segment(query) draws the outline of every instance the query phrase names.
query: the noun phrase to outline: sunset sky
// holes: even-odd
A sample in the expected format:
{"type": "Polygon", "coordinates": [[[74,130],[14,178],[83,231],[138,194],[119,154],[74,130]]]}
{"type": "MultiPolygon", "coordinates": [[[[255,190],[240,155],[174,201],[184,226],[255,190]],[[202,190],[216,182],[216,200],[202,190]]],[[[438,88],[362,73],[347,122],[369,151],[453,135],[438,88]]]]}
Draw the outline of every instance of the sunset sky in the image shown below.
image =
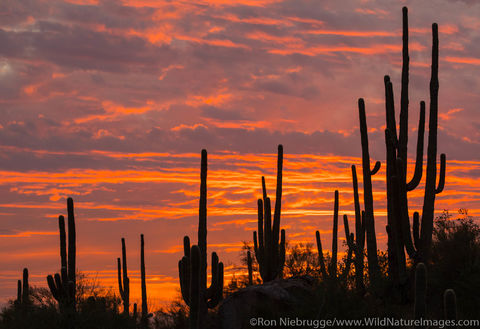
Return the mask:
{"type": "MultiPolygon", "coordinates": [[[[357,99],[365,97],[372,162],[385,159],[385,119],[383,77],[388,73],[393,80],[397,109],[399,105],[401,62],[401,7],[409,6],[410,36],[410,96],[409,155],[413,161],[420,100],[428,101],[431,47],[431,22],[439,23],[440,41],[439,152],[447,154],[446,190],[437,197],[436,210],[467,208],[472,215],[480,217],[480,2],[473,0],[404,1],[394,0],[279,0],[215,0],[211,1],[115,0],[2,0],[0,10],[0,305],[16,295],[16,283],[24,266],[29,268],[32,285],[46,286],[45,276],[59,270],[58,214],[66,214],[66,197],[73,197],[77,211],[77,268],[117,291],[116,258],[121,255],[121,237],[126,238],[133,299],[139,298],[139,259],[140,233],[145,234],[148,292],[152,304],[159,305],[178,296],[178,261],[182,255],[182,237],[187,234],[196,242],[201,148],[208,149],[208,247],[225,262],[227,282],[233,273],[241,273],[239,257],[243,241],[251,242],[256,224],[256,199],[261,196],[261,176],[265,174],[270,195],[274,195],[277,144],[284,144],[284,188],[282,225],[290,242],[315,242],[315,230],[320,229],[324,246],[330,246],[334,189],[340,190],[340,214],[347,213],[353,221],[351,165],[355,163],[361,181],[361,167],[357,99]]],[[[373,177],[377,235],[380,248],[385,249],[385,166],[373,177]]],[[[423,185],[410,193],[410,210],[421,210],[423,185]]],[[[339,238],[344,239],[343,224],[339,224],[339,238]]]]}

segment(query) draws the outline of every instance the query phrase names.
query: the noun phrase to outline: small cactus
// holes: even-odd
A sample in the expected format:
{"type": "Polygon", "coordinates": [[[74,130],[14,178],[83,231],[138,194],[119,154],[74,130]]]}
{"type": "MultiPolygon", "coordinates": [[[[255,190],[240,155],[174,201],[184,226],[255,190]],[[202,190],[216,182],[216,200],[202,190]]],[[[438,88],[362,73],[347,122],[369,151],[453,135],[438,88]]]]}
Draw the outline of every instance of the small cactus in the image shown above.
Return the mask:
{"type": "Polygon", "coordinates": [[[416,265],[415,276],[415,290],[414,313],[414,319],[426,319],[426,299],[427,277],[427,272],[425,264],[420,263],[416,265]]]}
{"type": "Polygon", "coordinates": [[[30,297],[29,293],[30,293],[28,278],[29,278],[28,269],[24,267],[23,272],[23,280],[18,280],[17,285],[17,299],[14,304],[18,306],[23,305],[28,305],[30,302],[30,297]]]}
{"type": "Polygon", "coordinates": [[[123,306],[123,314],[127,316],[129,315],[129,306],[130,286],[130,282],[127,271],[126,247],[125,240],[124,238],[121,239],[122,247],[122,260],[119,258],[117,258],[117,266],[118,280],[120,296],[122,300],[123,306]]]}
{"type": "Polygon", "coordinates": [[[48,286],[53,296],[58,302],[62,311],[68,310],[68,313],[75,312],[76,298],[76,234],[75,229],[74,206],[72,198],[68,198],[67,201],[68,225],[68,255],[67,252],[67,247],[65,225],[65,220],[63,215],[59,216],[60,249],[61,263],[61,272],[54,275],[48,275],[47,280],[48,286]]]}
{"type": "Polygon", "coordinates": [[[444,293],[444,314],[445,320],[452,320],[456,321],[457,319],[456,297],[455,291],[452,289],[446,289],[444,293]]]}

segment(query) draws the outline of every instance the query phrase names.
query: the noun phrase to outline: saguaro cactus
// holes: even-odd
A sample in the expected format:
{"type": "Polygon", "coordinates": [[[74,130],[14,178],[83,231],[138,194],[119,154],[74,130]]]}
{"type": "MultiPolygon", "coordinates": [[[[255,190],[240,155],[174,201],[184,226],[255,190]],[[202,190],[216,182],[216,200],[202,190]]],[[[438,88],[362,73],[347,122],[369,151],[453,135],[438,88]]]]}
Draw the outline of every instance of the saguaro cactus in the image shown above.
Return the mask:
{"type": "Polygon", "coordinates": [[[17,285],[17,299],[14,304],[18,306],[23,305],[28,305],[30,302],[29,291],[29,287],[28,276],[29,278],[28,269],[24,267],[23,272],[23,280],[18,280],[17,285]]]}
{"type": "Polygon", "coordinates": [[[68,255],[67,253],[65,223],[64,216],[60,215],[59,220],[60,245],[61,267],[61,273],[56,273],[53,278],[51,274],[47,278],[47,282],[50,290],[53,296],[58,302],[61,310],[68,310],[74,312],[76,302],[75,298],[76,292],[76,234],[75,229],[74,206],[72,198],[68,198],[67,201],[68,225],[68,255]]]}
{"type": "Polygon", "coordinates": [[[185,302],[190,308],[190,316],[191,328],[205,328],[206,317],[208,308],[213,308],[219,303],[223,296],[224,270],[223,263],[219,262],[219,258],[215,252],[212,253],[212,262],[211,266],[212,276],[211,286],[207,288],[207,239],[206,241],[207,232],[207,151],[202,149],[201,158],[201,176],[199,210],[198,245],[190,246],[190,240],[188,236],[184,236],[184,256],[179,262],[179,274],[182,296],[185,302]]]}
{"type": "Polygon", "coordinates": [[[363,274],[364,268],[364,254],[365,232],[364,212],[360,208],[358,189],[358,183],[355,164],[351,166],[352,175],[355,216],[355,235],[350,233],[347,215],[344,215],[344,225],[346,238],[349,251],[353,250],[355,256],[354,260],[355,270],[355,279],[357,291],[362,294],[365,290],[363,274]]]}
{"type": "Polygon", "coordinates": [[[432,24],[432,59],[430,89],[430,108],[426,179],[421,228],[418,211],[413,214],[413,224],[411,233],[408,207],[407,192],[414,190],[420,183],[422,176],[424,135],[425,125],[425,103],[420,101],[420,115],[418,129],[415,169],[412,179],[408,182],[406,177],[407,169],[408,113],[408,84],[409,66],[408,43],[408,12],[406,7],[403,7],[403,33],[401,101],[399,133],[397,139],[397,130],[395,119],[393,88],[389,77],[385,76],[386,118],[386,126],[385,137],[387,152],[387,171],[386,175],[387,187],[387,203],[389,240],[388,244],[389,262],[389,272],[395,281],[405,279],[406,264],[405,251],[415,263],[428,261],[433,228],[435,194],[441,193],[444,187],[446,160],[445,155],[441,154],[440,175],[438,186],[436,186],[436,172],[438,109],[438,24],[432,24]]]}
{"type": "MultiPolygon", "coordinates": [[[[454,289],[446,289],[444,293],[444,314],[445,320],[457,320],[456,296],[454,289]]],[[[450,326],[453,327],[455,326],[450,326]]]]}
{"type": "Polygon", "coordinates": [[[141,321],[142,329],[144,329],[148,327],[148,319],[149,317],[147,301],[146,277],[145,265],[144,246],[144,236],[145,235],[141,234],[141,281],[142,303],[142,308],[141,321]]]}
{"type": "Polygon", "coordinates": [[[426,296],[427,276],[426,267],[424,263],[420,263],[416,265],[415,276],[415,291],[414,314],[414,319],[425,319],[426,313],[426,296]]]}
{"type": "Polygon", "coordinates": [[[361,97],[358,101],[360,128],[361,137],[362,155],[363,178],[365,217],[365,224],[367,248],[368,271],[371,282],[374,286],[379,276],[379,267],[377,254],[377,250],[373,204],[372,180],[372,176],[376,174],[380,168],[381,164],[378,160],[372,169],[370,169],[370,158],[365,108],[364,100],[361,97]]]}
{"type": "MultiPolygon", "coordinates": [[[[323,255],[322,243],[321,242],[320,232],[316,230],[316,239],[321,275],[324,280],[328,278],[333,280],[337,279],[337,261],[338,239],[338,224],[339,202],[339,194],[337,189],[334,194],[334,213],[333,218],[332,241],[332,256],[330,262],[328,266],[328,275],[327,272],[326,267],[323,255]]],[[[352,258],[353,246],[351,242],[353,241],[354,237],[353,233],[350,234],[348,224],[348,220],[345,214],[344,217],[344,226],[347,242],[349,249],[347,253],[347,257],[344,270],[341,276],[344,278],[347,276],[350,268],[352,258]]]]}
{"type": "Polygon", "coordinates": [[[255,256],[259,265],[259,271],[262,278],[263,282],[267,282],[281,276],[285,261],[285,230],[280,230],[282,186],[283,154],[283,145],[278,145],[277,170],[277,178],[275,207],[273,219],[273,227],[271,221],[271,204],[270,199],[267,195],[264,176],[262,180],[263,200],[259,198],[257,203],[258,209],[258,240],[256,230],[253,234],[255,256]]]}
{"type": "Polygon", "coordinates": [[[123,304],[123,314],[127,316],[129,315],[129,306],[130,286],[130,282],[127,271],[126,247],[124,238],[121,239],[122,247],[122,260],[119,258],[117,258],[117,266],[118,280],[120,296],[122,300],[123,304]]]}

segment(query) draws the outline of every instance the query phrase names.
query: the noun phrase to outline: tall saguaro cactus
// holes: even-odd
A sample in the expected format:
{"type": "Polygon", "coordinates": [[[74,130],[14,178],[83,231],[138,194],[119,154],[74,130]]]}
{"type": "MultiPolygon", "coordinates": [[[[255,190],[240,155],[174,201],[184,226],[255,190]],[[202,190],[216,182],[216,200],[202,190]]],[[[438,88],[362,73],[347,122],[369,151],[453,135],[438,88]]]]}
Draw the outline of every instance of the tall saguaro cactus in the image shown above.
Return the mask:
{"type": "Polygon", "coordinates": [[[359,116],[361,137],[362,157],[363,179],[364,196],[365,225],[367,248],[368,271],[371,283],[375,285],[380,274],[377,253],[377,248],[375,228],[372,185],[372,176],[376,174],[380,169],[381,163],[377,161],[372,170],[370,166],[370,158],[365,108],[364,100],[361,97],[358,101],[359,116]]]}
{"type": "Polygon", "coordinates": [[[120,296],[122,300],[123,304],[123,314],[127,316],[129,315],[129,306],[130,286],[130,282],[127,271],[126,247],[125,240],[124,238],[121,239],[122,247],[122,259],[117,258],[117,268],[118,280],[120,296]]]}
{"type": "Polygon", "coordinates": [[[185,302],[190,308],[190,317],[191,329],[198,328],[205,328],[206,318],[208,308],[215,308],[223,297],[224,270],[223,263],[219,261],[217,254],[213,251],[211,267],[212,278],[210,287],[207,287],[207,224],[207,151],[202,149],[201,158],[201,175],[199,210],[198,245],[194,245],[190,248],[190,237],[184,236],[184,256],[179,262],[179,274],[182,296],[185,302]]]}
{"type": "Polygon", "coordinates": [[[142,329],[146,329],[148,326],[148,319],[149,317],[147,301],[146,276],[145,266],[144,245],[144,236],[145,235],[141,234],[141,282],[142,304],[142,308],[141,321],[142,329]]]}
{"type": "Polygon", "coordinates": [[[67,236],[65,228],[65,221],[64,216],[60,215],[59,220],[60,245],[61,267],[61,272],[54,275],[48,275],[47,280],[48,285],[53,297],[57,300],[62,311],[75,312],[76,296],[76,237],[73,198],[68,198],[67,201],[68,225],[68,255],[67,252],[67,236]]]}
{"type": "Polygon", "coordinates": [[[437,165],[436,167],[437,149],[438,102],[438,24],[432,24],[432,59],[430,89],[430,107],[426,178],[421,226],[419,212],[414,212],[412,229],[410,226],[407,193],[415,189],[419,184],[422,177],[424,136],[425,126],[425,102],[420,101],[420,115],[418,129],[415,170],[412,179],[408,182],[406,177],[407,169],[408,113],[409,102],[408,97],[409,64],[408,45],[408,9],[403,7],[403,29],[401,101],[399,131],[397,139],[397,129],[395,121],[395,115],[393,87],[389,76],[385,76],[386,120],[385,138],[387,153],[387,168],[386,172],[387,192],[388,225],[389,239],[388,246],[389,272],[395,281],[401,282],[405,279],[406,263],[405,250],[414,263],[428,262],[432,238],[433,227],[435,195],[443,191],[445,180],[446,157],[442,153],[440,157],[440,174],[438,185],[436,186],[437,165]]]}
{"type": "Polygon", "coordinates": [[[255,256],[259,265],[259,271],[262,278],[263,282],[271,281],[278,277],[282,274],[285,261],[285,230],[280,230],[282,186],[283,154],[283,145],[278,145],[277,170],[277,177],[275,207],[272,226],[271,202],[267,194],[264,177],[262,177],[263,200],[258,198],[258,240],[257,237],[257,231],[254,231],[253,235],[255,256]]]}

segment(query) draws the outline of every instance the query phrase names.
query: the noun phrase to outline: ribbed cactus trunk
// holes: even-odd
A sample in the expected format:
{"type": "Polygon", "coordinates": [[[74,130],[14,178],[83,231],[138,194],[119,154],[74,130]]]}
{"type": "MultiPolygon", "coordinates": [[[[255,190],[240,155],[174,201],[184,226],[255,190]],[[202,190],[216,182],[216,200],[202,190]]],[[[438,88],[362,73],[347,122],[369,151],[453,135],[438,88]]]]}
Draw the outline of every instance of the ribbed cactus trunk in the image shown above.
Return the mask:
{"type": "MultiPolygon", "coordinates": [[[[445,320],[451,320],[456,322],[457,318],[456,295],[453,289],[446,289],[444,293],[444,299],[443,303],[444,307],[444,316],[445,320]]],[[[456,326],[450,326],[446,328],[453,328],[456,326]]]]}
{"type": "Polygon", "coordinates": [[[333,219],[332,242],[332,255],[331,262],[329,268],[329,272],[331,279],[335,280],[337,277],[337,262],[338,240],[338,223],[339,201],[339,195],[338,190],[335,190],[334,195],[334,212],[333,219]]]}
{"type": "Polygon", "coordinates": [[[59,216],[60,253],[61,259],[61,273],[56,273],[53,278],[51,275],[47,276],[47,282],[50,290],[54,298],[58,301],[60,310],[64,316],[65,328],[69,329],[74,328],[74,319],[76,307],[76,236],[74,210],[73,198],[68,198],[67,201],[68,227],[68,255],[67,252],[67,245],[65,227],[65,220],[63,216],[59,216]]]}
{"type": "Polygon", "coordinates": [[[438,34],[438,26],[435,22],[432,26],[432,59],[430,89],[430,106],[429,129],[427,157],[426,180],[421,224],[420,241],[421,245],[419,261],[428,261],[431,247],[432,236],[434,215],[434,208],[435,196],[443,191],[445,180],[445,172],[446,162],[444,153],[441,155],[440,176],[438,186],[436,186],[436,181],[437,167],[436,163],[437,151],[437,136],[438,114],[438,93],[439,89],[438,72],[439,45],[438,34]]]}
{"type": "Polygon", "coordinates": [[[122,249],[122,259],[117,258],[117,267],[118,281],[120,296],[122,300],[123,306],[123,313],[125,316],[129,316],[129,305],[130,287],[130,283],[127,270],[128,269],[127,265],[126,248],[125,239],[123,238],[121,239],[122,249]]]}
{"type": "Polygon", "coordinates": [[[364,100],[361,97],[358,101],[360,128],[362,152],[363,184],[364,192],[365,224],[367,247],[368,273],[369,273],[370,283],[374,289],[377,283],[380,274],[377,253],[377,248],[375,228],[372,185],[372,176],[376,174],[380,168],[381,162],[377,161],[373,169],[370,168],[370,158],[365,108],[364,100]]]}
{"type": "Polygon", "coordinates": [[[141,234],[141,281],[142,303],[142,308],[141,323],[142,329],[147,329],[148,327],[148,319],[149,317],[147,301],[146,276],[145,266],[144,243],[144,236],[145,235],[141,234]]]}
{"type": "Polygon", "coordinates": [[[253,234],[255,256],[259,265],[259,271],[262,278],[263,282],[271,281],[278,277],[282,276],[283,269],[285,261],[285,231],[280,229],[282,186],[283,154],[283,145],[278,145],[277,170],[277,177],[276,192],[275,207],[272,226],[271,202],[266,190],[265,180],[262,176],[262,188],[263,200],[259,199],[257,203],[258,209],[258,238],[255,230],[253,234]]]}
{"type": "Polygon", "coordinates": [[[223,263],[219,262],[219,258],[215,252],[212,253],[212,262],[211,266],[212,276],[211,286],[207,288],[207,269],[206,254],[207,244],[206,240],[207,236],[207,154],[206,150],[202,150],[201,159],[201,174],[199,211],[198,244],[190,247],[190,240],[188,236],[184,236],[184,256],[179,262],[179,274],[182,296],[185,302],[190,308],[190,322],[191,328],[205,328],[208,308],[213,308],[219,303],[223,296],[224,272],[223,263]]]}
{"type": "MultiPolygon", "coordinates": [[[[426,266],[422,263],[418,263],[416,267],[415,274],[415,290],[414,313],[414,318],[418,320],[421,319],[426,319],[426,300],[427,278],[426,266]]],[[[423,328],[421,325],[415,328],[423,328]]]]}

